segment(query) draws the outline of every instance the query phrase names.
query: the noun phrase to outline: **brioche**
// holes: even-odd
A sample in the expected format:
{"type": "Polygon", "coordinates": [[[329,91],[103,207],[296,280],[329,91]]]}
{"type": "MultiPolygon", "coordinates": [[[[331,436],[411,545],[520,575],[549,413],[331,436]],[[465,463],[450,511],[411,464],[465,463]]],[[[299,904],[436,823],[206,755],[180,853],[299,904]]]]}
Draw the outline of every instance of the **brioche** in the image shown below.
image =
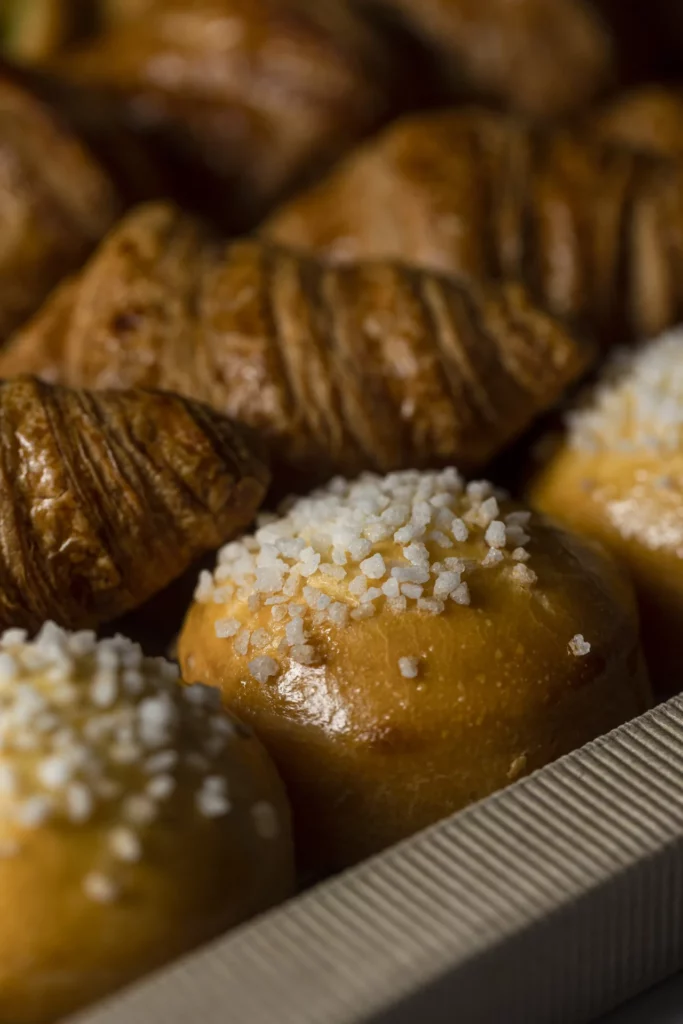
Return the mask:
{"type": "Polygon", "coordinates": [[[619,570],[603,551],[526,512],[481,481],[465,485],[453,469],[437,473],[410,472],[333,481],[327,489],[292,503],[280,518],[266,517],[257,532],[222,549],[215,573],[203,572],[178,645],[184,679],[219,687],[227,706],[254,728],[278,764],[292,800],[296,838],[303,861],[318,870],[347,865],[484,796],[643,711],[649,702],[632,590],[619,570]]]}
{"type": "Polygon", "coordinates": [[[678,269],[683,257],[683,166],[593,141],[579,132],[562,129],[532,130],[522,122],[477,110],[441,112],[402,119],[349,157],[327,178],[286,205],[262,226],[261,237],[276,243],[318,253],[337,261],[385,258],[401,259],[475,280],[503,278],[523,280],[542,305],[555,314],[582,322],[603,344],[651,336],[683,317],[683,287],[678,269]]]}
{"type": "Polygon", "coordinates": [[[621,353],[606,367],[598,383],[569,415],[566,433],[531,483],[531,498],[538,507],[568,526],[601,540],[629,568],[640,600],[644,644],[654,684],[662,694],[680,689],[681,638],[683,628],[683,334],[680,329],[670,332],[640,352],[629,355],[621,353]]]}
{"type": "Polygon", "coordinates": [[[660,156],[680,159],[683,155],[683,91],[669,87],[654,85],[633,90],[606,104],[587,118],[587,126],[598,139],[660,156]]]}
{"type": "Polygon", "coordinates": [[[97,626],[135,608],[188,569],[201,555],[212,550],[249,524],[267,488],[268,472],[239,429],[209,409],[176,396],[138,391],[94,394],[44,385],[28,377],[0,383],[0,627],[21,626],[34,630],[50,617],[71,628],[97,626]]]}
{"type": "Polygon", "coordinates": [[[460,460],[469,470],[482,465],[527,427],[537,413],[549,407],[592,362],[593,349],[536,307],[519,286],[481,288],[387,262],[335,269],[253,241],[216,244],[199,223],[165,205],[150,205],[135,212],[116,229],[76,281],[67,282],[0,359],[0,376],[29,371],[84,387],[158,387],[198,398],[263,434],[272,450],[276,480],[290,490],[298,483],[369,468],[382,470],[460,460]]]}
{"type": "Polygon", "coordinates": [[[93,633],[66,634],[49,622],[31,643],[20,629],[8,630],[0,640],[0,1018],[13,1024],[51,1024],[289,895],[293,884],[288,808],[278,775],[257,741],[221,709],[214,690],[179,687],[176,667],[159,659],[144,659],[139,647],[120,637],[96,643],[93,633]]]}

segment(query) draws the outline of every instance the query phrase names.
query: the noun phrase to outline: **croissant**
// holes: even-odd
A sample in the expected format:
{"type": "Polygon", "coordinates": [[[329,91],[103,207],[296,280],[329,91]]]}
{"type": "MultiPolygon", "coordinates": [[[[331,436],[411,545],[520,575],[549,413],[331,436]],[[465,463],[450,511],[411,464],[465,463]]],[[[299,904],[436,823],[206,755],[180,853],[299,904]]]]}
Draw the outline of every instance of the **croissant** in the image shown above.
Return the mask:
{"type": "Polygon", "coordinates": [[[679,158],[683,155],[683,90],[653,84],[633,90],[618,97],[591,114],[587,119],[587,127],[597,138],[617,145],[630,146],[636,149],[664,157],[679,158]]]}
{"type": "Polygon", "coordinates": [[[50,386],[29,377],[0,382],[0,417],[3,455],[0,462],[0,630],[15,625],[33,630],[50,618],[72,628],[91,627],[112,619],[142,603],[189,567],[199,556],[216,547],[249,523],[265,492],[269,476],[260,458],[253,454],[241,432],[213,411],[177,396],[141,391],[91,393],[50,386]]]}
{"type": "Polygon", "coordinates": [[[312,4],[305,0],[169,0],[144,6],[138,17],[112,17],[108,28],[79,48],[57,57],[51,66],[56,74],[100,95],[114,110],[123,110],[128,122],[162,157],[192,179],[214,221],[218,216],[233,229],[252,225],[281,194],[331,162],[372,129],[387,112],[392,88],[392,62],[382,37],[343,0],[312,4]]]}
{"type": "Polygon", "coordinates": [[[111,179],[77,138],[36,98],[0,72],[0,249],[0,341],[37,308],[61,276],[78,267],[116,218],[120,210],[119,196],[111,179]]]}
{"type": "Polygon", "coordinates": [[[323,254],[336,260],[397,257],[477,280],[500,277],[523,280],[545,308],[562,317],[572,317],[605,344],[628,337],[650,337],[683,317],[683,165],[644,156],[629,149],[599,144],[572,130],[533,130],[518,121],[476,110],[432,114],[403,119],[350,156],[326,179],[285,206],[263,225],[261,234],[266,240],[323,254]]]}
{"type": "Polygon", "coordinates": [[[362,0],[362,6],[370,10],[378,7],[396,15],[433,49],[457,93],[491,97],[524,114],[551,118],[579,108],[592,99],[609,81],[615,73],[615,54],[608,29],[593,6],[582,0],[459,0],[362,0]]]}
{"type": "Polygon", "coordinates": [[[199,222],[165,204],[150,204],[129,215],[112,233],[78,277],[65,283],[0,358],[0,376],[32,371],[75,385],[99,388],[153,386],[198,398],[265,435],[286,488],[334,474],[452,462],[471,470],[481,466],[555,400],[591,361],[593,351],[534,305],[520,286],[479,287],[389,262],[333,268],[251,240],[226,246],[214,240],[199,222]]]}

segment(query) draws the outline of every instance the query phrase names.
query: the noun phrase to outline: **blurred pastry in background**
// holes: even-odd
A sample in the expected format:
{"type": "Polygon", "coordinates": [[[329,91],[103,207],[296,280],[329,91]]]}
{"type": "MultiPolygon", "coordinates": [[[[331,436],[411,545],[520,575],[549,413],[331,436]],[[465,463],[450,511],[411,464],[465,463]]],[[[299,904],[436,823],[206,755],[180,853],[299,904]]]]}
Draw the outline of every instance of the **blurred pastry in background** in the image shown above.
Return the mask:
{"type": "Polygon", "coordinates": [[[539,308],[520,285],[473,285],[389,261],[334,268],[258,241],[220,242],[199,222],[170,205],[152,204],[136,209],[117,226],[79,276],[63,284],[0,357],[0,376],[32,373],[81,388],[153,387],[192,396],[261,434],[271,450],[276,487],[286,492],[343,473],[445,464],[456,459],[469,470],[479,469],[553,404],[594,363],[595,348],[539,308]]]}
{"type": "Polygon", "coordinates": [[[683,257],[683,164],[644,159],[631,149],[596,143],[583,132],[559,128],[535,130],[522,121],[478,109],[460,109],[403,118],[348,156],[328,177],[285,205],[261,226],[261,236],[279,244],[313,252],[335,261],[387,258],[403,260],[476,281],[502,279],[522,281],[548,310],[585,328],[603,345],[649,337],[683,317],[683,279],[678,271],[683,257]]]}
{"type": "Polygon", "coordinates": [[[310,4],[303,0],[169,0],[150,4],[136,17],[114,17],[106,28],[78,48],[68,50],[49,65],[52,71],[109,102],[155,151],[161,161],[175,167],[215,219],[222,219],[233,229],[249,227],[282,194],[319,172],[376,126],[390,112],[396,69],[384,37],[341,0],[310,4]]]}
{"type": "Polygon", "coordinates": [[[663,157],[683,158],[683,89],[660,85],[651,85],[638,88],[615,98],[587,116],[586,125],[596,138],[663,157]]]}
{"type": "Polygon", "coordinates": [[[554,118],[584,106],[609,84],[615,72],[614,44],[608,28],[593,5],[582,0],[451,0],[358,0],[359,8],[372,12],[373,8],[391,12],[426,42],[433,50],[451,90],[451,97],[486,98],[498,101],[507,108],[532,117],[554,118]]]}
{"type": "Polygon", "coordinates": [[[680,678],[683,626],[683,331],[677,328],[636,353],[619,353],[605,368],[597,384],[567,417],[566,433],[537,474],[529,493],[536,506],[567,526],[604,542],[630,571],[635,582],[640,603],[645,649],[654,684],[663,693],[670,692],[680,678]]]}
{"type": "Polygon", "coordinates": [[[85,259],[119,214],[122,206],[118,192],[111,178],[87,148],[53,112],[38,99],[0,71],[0,343],[35,310],[62,276],[76,269],[85,259]]]}
{"type": "Polygon", "coordinates": [[[599,546],[566,533],[516,505],[486,482],[465,483],[452,468],[438,473],[411,472],[333,481],[327,488],[288,504],[280,517],[265,516],[256,533],[221,550],[214,573],[203,573],[178,646],[184,679],[219,687],[227,707],[252,726],[278,764],[292,800],[296,840],[302,860],[319,871],[348,865],[483,797],[647,709],[649,692],[640,648],[634,598],[628,581],[599,546]]]}
{"type": "Polygon", "coordinates": [[[293,868],[288,806],[281,782],[265,751],[243,726],[222,710],[214,690],[180,687],[176,665],[143,656],[141,649],[121,636],[97,643],[93,632],[66,633],[48,622],[32,642],[16,628],[0,635],[0,951],[0,1015],[13,1024],[51,1024],[188,951],[292,894],[293,868]]]}

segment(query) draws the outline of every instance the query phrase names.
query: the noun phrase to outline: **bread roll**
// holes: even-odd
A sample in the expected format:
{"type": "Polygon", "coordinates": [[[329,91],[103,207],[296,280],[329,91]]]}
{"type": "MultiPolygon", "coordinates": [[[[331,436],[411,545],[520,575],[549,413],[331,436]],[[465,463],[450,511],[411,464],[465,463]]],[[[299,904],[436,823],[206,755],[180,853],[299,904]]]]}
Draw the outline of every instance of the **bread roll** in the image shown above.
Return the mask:
{"type": "Polygon", "coordinates": [[[6,631],[0,639],[0,1018],[13,1024],[50,1024],[288,895],[293,884],[288,812],[280,780],[260,744],[217,706],[215,691],[177,686],[177,669],[161,659],[144,659],[139,648],[122,637],[96,642],[93,632],[66,634],[49,622],[32,643],[21,630],[6,631]]]}
{"type": "Polygon", "coordinates": [[[204,573],[180,639],[179,653],[185,679],[220,687],[227,706],[252,725],[278,763],[293,802],[298,848],[304,863],[319,871],[347,865],[486,795],[646,709],[648,697],[632,591],[616,566],[598,547],[566,534],[517,506],[484,482],[464,484],[455,470],[438,473],[403,472],[384,477],[368,475],[351,484],[341,479],[295,503],[279,518],[265,520],[257,533],[222,549],[215,574],[204,573]]]}
{"type": "Polygon", "coordinates": [[[633,574],[640,601],[645,649],[656,688],[664,693],[682,689],[681,660],[683,644],[683,330],[668,333],[639,352],[619,354],[608,366],[597,386],[568,418],[566,437],[533,482],[530,495],[537,506],[573,528],[598,538],[613,550],[633,574]]]}

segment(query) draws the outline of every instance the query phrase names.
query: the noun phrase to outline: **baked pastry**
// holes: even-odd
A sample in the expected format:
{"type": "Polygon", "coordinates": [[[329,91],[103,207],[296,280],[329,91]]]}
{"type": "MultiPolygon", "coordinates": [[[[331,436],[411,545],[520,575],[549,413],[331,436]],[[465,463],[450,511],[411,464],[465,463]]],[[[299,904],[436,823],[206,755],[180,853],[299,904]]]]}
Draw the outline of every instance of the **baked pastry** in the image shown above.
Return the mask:
{"type": "Polygon", "coordinates": [[[291,894],[293,878],[288,808],[280,779],[261,745],[220,707],[215,691],[177,685],[177,667],[160,659],[144,659],[140,648],[120,636],[97,643],[93,632],[66,634],[49,622],[31,643],[21,630],[10,629],[0,637],[0,928],[0,1016],[13,1024],[51,1024],[291,894]]]}
{"type": "Polygon", "coordinates": [[[403,472],[382,478],[368,475],[352,483],[337,478],[328,488],[291,504],[281,518],[266,517],[256,533],[221,550],[215,574],[203,573],[178,645],[184,678],[219,687],[227,706],[255,728],[278,764],[292,801],[298,851],[318,869],[347,865],[488,794],[644,710],[649,700],[633,597],[627,580],[603,551],[526,512],[482,481],[465,485],[454,469],[435,473],[403,472]]]}
{"type": "Polygon", "coordinates": [[[534,131],[518,121],[476,110],[441,112],[402,119],[352,155],[319,184],[285,206],[262,226],[261,236],[280,244],[314,251],[336,260],[397,258],[476,279],[494,278],[523,279],[546,307],[558,315],[580,319],[606,344],[629,336],[648,337],[683,317],[683,290],[678,269],[683,253],[683,167],[591,141],[579,133],[562,130],[534,131]]]}
{"type": "Polygon", "coordinates": [[[268,472],[259,457],[252,452],[242,432],[209,409],[176,396],[142,391],[89,394],[22,379],[0,382],[0,416],[2,448],[0,463],[0,627],[21,626],[34,630],[50,617],[71,628],[100,625],[138,606],[191,566],[203,554],[212,550],[250,523],[268,485],[268,472]]]}
{"type": "Polygon", "coordinates": [[[0,268],[0,342],[29,315],[34,312],[60,277],[76,269],[107,230],[120,212],[119,196],[109,177],[75,136],[42,103],[0,71],[0,268]]]}
{"type": "Polygon", "coordinates": [[[633,354],[620,353],[604,372],[597,386],[568,417],[566,435],[531,484],[531,497],[537,506],[562,522],[605,543],[631,571],[640,601],[645,650],[656,687],[663,692],[681,689],[680,673],[683,627],[683,333],[679,328],[633,354]]]}
{"type": "Polygon", "coordinates": [[[65,284],[0,359],[0,376],[30,371],[80,387],[156,387],[196,397],[264,434],[273,452],[277,480],[291,490],[295,483],[368,468],[383,469],[460,460],[468,469],[482,465],[527,427],[537,413],[550,407],[592,361],[593,350],[537,308],[519,286],[479,288],[389,262],[331,269],[258,242],[216,243],[200,224],[168,205],[149,205],[131,214],[111,235],[77,280],[65,284]]]}
{"type": "Polygon", "coordinates": [[[683,154],[683,91],[661,85],[642,86],[624,94],[590,115],[587,122],[588,128],[599,139],[664,157],[680,158],[683,154]]]}
{"type": "Polygon", "coordinates": [[[250,227],[281,194],[326,166],[371,130],[387,114],[391,102],[393,63],[381,37],[343,0],[312,4],[305,0],[169,0],[147,6],[138,17],[113,18],[110,27],[81,47],[57,58],[51,66],[55,72],[109,99],[165,160],[180,165],[195,184],[214,220],[222,217],[232,229],[250,227]]]}
{"type": "Polygon", "coordinates": [[[378,8],[397,15],[433,49],[456,96],[464,94],[493,98],[522,113],[536,117],[556,117],[586,104],[609,82],[615,71],[615,56],[609,32],[594,6],[582,0],[455,0],[359,0],[362,9],[378,8]]]}

